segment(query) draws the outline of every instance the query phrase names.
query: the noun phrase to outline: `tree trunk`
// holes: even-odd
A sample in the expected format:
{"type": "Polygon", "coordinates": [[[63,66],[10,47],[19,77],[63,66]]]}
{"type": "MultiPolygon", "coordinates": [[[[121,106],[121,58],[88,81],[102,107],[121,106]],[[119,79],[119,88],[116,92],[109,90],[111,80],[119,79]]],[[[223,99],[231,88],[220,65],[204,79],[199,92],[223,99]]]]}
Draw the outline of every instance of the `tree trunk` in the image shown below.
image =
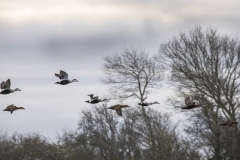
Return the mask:
{"type": "Polygon", "coordinates": [[[232,141],[233,147],[233,156],[234,160],[239,160],[239,156],[238,143],[237,130],[237,126],[234,126],[235,131],[234,129],[233,134],[233,138],[232,139],[233,143],[232,141]]]}
{"type": "Polygon", "coordinates": [[[145,109],[142,105],[142,111],[146,125],[148,129],[150,134],[151,144],[150,151],[151,149],[151,155],[152,153],[151,157],[155,157],[155,148],[156,150],[155,143],[153,133],[151,124],[149,118],[146,113],[145,109]]]}

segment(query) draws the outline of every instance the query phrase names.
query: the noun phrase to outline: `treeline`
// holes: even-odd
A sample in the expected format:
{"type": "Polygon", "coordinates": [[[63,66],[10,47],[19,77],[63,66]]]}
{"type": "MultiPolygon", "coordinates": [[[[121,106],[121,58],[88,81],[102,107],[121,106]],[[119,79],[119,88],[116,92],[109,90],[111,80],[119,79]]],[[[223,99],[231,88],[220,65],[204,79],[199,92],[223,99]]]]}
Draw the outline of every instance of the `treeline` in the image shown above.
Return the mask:
{"type": "Polygon", "coordinates": [[[131,104],[131,107],[122,109],[123,117],[119,118],[115,112],[116,111],[108,110],[106,104],[99,105],[95,105],[89,110],[82,111],[78,124],[78,128],[74,132],[67,131],[63,132],[58,138],[58,142],[51,142],[42,135],[34,133],[25,135],[16,133],[10,136],[1,132],[0,141],[0,159],[45,160],[45,159],[94,160],[196,160],[202,159],[221,160],[240,160],[240,142],[238,124],[231,127],[220,126],[221,123],[232,121],[240,121],[239,111],[240,103],[240,44],[238,39],[234,39],[224,35],[220,35],[215,29],[209,28],[204,31],[200,26],[196,26],[165,43],[160,44],[159,53],[151,57],[145,50],[133,48],[125,48],[121,53],[108,56],[104,58],[104,63],[102,69],[106,76],[101,82],[109,86],[111,98],[117,99],[122,102],[131,97],[143,102],[145,99],[153,90],[160,89],[164,74],[167,73],[166,79],[176,88],[175,94],[171,98],[171,108],[180,111],[180,108],[173,108],[176,106],[183,106],[185,98],[189,96],[193,98],[194,102],[200,104],[200,107],[187,111],[188,117],[184,127],[185,133],[179,133],[175,130],[177,126],[170,121],[170,116],[143,106],[131,104]]]}
{"type": "Polygon", "coordinates": [[[73,160],[96,160],[125,160],[162,159],[176,160],[177,159],[190,159],[188,160],[200,159],[199,153],[195,150],[194,146],[187,141],[179,137],[176,131],[176,126],[172,125],[167,114],[162,114],[150,109],[147,110],[148,119],[154,134],[150,134],[149,128],[144,120],[144,116],[139,108],[135,107],[124,110],[124,118],[120,119],[117,117],[115,112],[110,112],[106,109],[106,105],[94,107],[92,110],[82,111],[80,119],[78,123],[78,129],[73,132],[65,131],[62,135],[58,137],[58,142],[49,142],[44,136],[35,133],[24,135],[15,133],[11,136],[2,133],[0,137],[0,159],[7,160],[15,159],[24,160],[44,159],[55,160],[62,160],[66,159],[73,160]],[[153,147],[150,139],[154,139],[155,146],[153,147]]]}

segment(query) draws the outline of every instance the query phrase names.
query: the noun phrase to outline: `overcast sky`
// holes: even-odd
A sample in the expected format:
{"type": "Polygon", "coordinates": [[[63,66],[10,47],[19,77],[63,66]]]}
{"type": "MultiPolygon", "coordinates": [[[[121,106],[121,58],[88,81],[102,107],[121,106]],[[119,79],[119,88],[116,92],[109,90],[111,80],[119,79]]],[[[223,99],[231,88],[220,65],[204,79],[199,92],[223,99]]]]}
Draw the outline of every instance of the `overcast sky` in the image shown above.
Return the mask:
{"type": "MultiPolygon", "coordinates": [[[[103,76],[101,69],[103,62],[103,57],[115,53],[121,53],[124,47],[140,47],[153,55],[158,53],[159,44],[167,41],[174,36],[178,35],[180,31],[187,31],[191,27],[199,25],[204,28],[209,27],[216,28],[220,33],[229,35],[235,38],[240,36],[239,27],[240,29],[240,1],[234,0],[197,0],[193,1],[189,0],[182,0],[180,1],[170,0],[90,0],[83,2],[77,0],[0,0],[0,81],[5,81],[10,77],[12,84],[11,88],[18,88],[23,91],[7,95],[0,95],[0,106],[1,110],[12,103],[18,106],[22,106],[27,109],[15,111],[12,115],[8,112],[0,111],[0,127],[2,131],[26,133],[37,131],[48,137],[52,138],[55,134],[63,129],[73,130],[77,128],[77,123],[81,110],[87,107],[94,107],[84,102],[88,99],[87,94],[94,93],[102,97],[107,95],[107,88],[98,82],[99,78],[103,76]],[[61,68],[69,74],[69,79],[77,78],[80,81],[66,86],[54,85],[58,80],[53,73],[58,73],[61,68]]],[[[158,100],[161,103],[172,91],[167,91],[165,86],[147,100],[152,101],[158,100]]],[[[155,105],[156,109],[165,106],[155,105]]]]}

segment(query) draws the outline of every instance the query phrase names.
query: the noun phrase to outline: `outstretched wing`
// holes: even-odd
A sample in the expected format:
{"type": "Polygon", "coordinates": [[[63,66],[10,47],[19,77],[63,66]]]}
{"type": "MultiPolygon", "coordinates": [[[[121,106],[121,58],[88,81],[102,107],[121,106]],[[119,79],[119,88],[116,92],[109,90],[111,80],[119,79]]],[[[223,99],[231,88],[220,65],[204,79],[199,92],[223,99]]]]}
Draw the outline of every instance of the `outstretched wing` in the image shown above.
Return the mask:
{"type": "Polygon", "coordinates": [[[91,96],[89,97],[92,98],[94,94],[90,94],[87,96],[91,96]]]}
{"type": "Polygon", "coordinates": [[[56,75],[60,80],[64,78],[64,76],[60,74],[55,73],[55,77],[56,75]]]}
{"type": "Polygon", "coordinates": [[[15,109],[16,111],[16,107],[12,106],[10,109],[11,115],[15,109]]]}
{"type": "Polygon", "coordinates": [[[8,106],[7,105],[6,109],[2,110],[5,111],[10,111],[12,114],[13,111],[12,110],[14,109],[14,105],[13,104],[8,106]]]}
{"type": "Polygon", "coordinates": [[[110,106],[112,107],[108,107],[108,109],[115,109],[115,106],[110,106]]]}
{"type": "MultiPolygon", "coordinates": [[[[12,107],[7,106],[6,109],[2,110],[5,111],[10,111],[10,108],[12,107]]],[[[10,104],[10,106],[11,106],[11,105],[10,104]]]]}
{"type": "Polygon", "coordinates": [[[65,72],[61,70],[60,69],[60,74],[55,73],[55,77],[56,75],[60,80],[64,79],[68,79],[68,74],[65,72]]]}
{"type": "Polygon", "coordinates": [[[1,84],[1,89],[10,89],[11,83],[10,79],[9,79],[5,82],[4,80],[1,84]]]}
{"type": "Polygon", "coordinates": [[[117,108],[115,109],[118,115],[121,116],[122,116],[122,112],[121,108],[117,108]]]}
{"type": "Polygon", "coordinates": [[[63,79],[68,79],[68,74],[62,70],[60,70],[60,73],[63,77],[63,79]]]}
{"type": "Polygon", "coordinates": [[[95,96],[93,97],[94,94],[91,94],[87,95],[91,97],[89,98],[92,100],[97,100],[98,98],[98,96],[95,96]]]}
{"type": "Polygon", "coordinates": [[[1,85],[1,89],[5,89],[6,87],[6,82],[4,81],[2,81],[1,85]]]}
{"type": "Polygon", "coordinates": [[[15,105],[12,104],[8,106],[7,105],[7,109],[9,109],[13,107],[15,105]]]}

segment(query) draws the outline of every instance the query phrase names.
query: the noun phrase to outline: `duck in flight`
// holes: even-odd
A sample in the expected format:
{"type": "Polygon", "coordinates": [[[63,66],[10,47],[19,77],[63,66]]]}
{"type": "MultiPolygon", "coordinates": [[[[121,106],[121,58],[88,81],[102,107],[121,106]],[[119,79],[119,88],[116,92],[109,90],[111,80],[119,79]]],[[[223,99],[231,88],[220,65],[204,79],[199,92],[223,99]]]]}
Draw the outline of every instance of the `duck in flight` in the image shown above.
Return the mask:
{"type": "Polygon", "coordinates": [[[109,100],[107,99],[99,99],[98,96],[94,97],[93,98],[93,94],[91,94],[87,96],[90,96],[90,100],[84,101],[88,103],[95,104],[101,102],[105,102],[103,101],[109,102],[109,100]]]}
{"type": "Polygon", "coordinates": [[[194,104],[196,103],[192,101],[189,96],[185,98],[185,102],[186,106],[185,106],[180,109],[191,109],[201,106],[201,104],[194,104]]]}
{"type": "Polygon", "coordinates": [[[221,125],[219,126],[226,126],[230,128],[233,128],[233,124],[237,124],[239,122],[232,121],[228,121],[224,123],[219,124],[221,125]]]}
{"type": "Polygon", "coordinates": [[[145,106],[147,106],[155,104],[160,104],[156,101],[154,102],[144,102],[138,103],[138,105],[145,106]]]}
{"type": "Polygon", "coordinates": [[[22,107],[17,107],[12,104],[12,105],[7,106],[6,109],[2,110],[5,111],[10,111],[12,115],[12,113],[16,110],[21,109],[26,109],[22,107]]]}
{"type": "Polygon", "coordinates": [[[15,89],[10,89],[11,85],[11,82],[9,78],[6,82],[4,80],[1,84],[1,86],[2,92],[1,90],[0,94],[7,94],[12,93],[16,91],[21,91],[21,90],[17,88],[15,89]]]}
{"type": "Polygon", "coordinates": [[[60,81],[55,83],[55,84],[59,84],[64,85],[74,82],[78,82],[79,81],[75,79],[71,80],[68,79],[68,75],[65,71],[61,70],[60,69],[60,74],[55,73],[55,77],[56,75],[60,80],[60,81]]]}
{"type": "Polygon", "coordinates": [[[127,105],[122,105],[118,104],[113,106],[107,108],[107,109],[111,109],[116,111],[119,116],[122,116],[122,110],[121,109],[126,107],[130,107],[127,105]]]}
{"type": "Polygon", "coordinates": [[[90,100],[84,101],[88,103],[95,104],[101,102],[105,102],[103,101],[109,102],[109,100],[107,99],[92,99],[94,100],[90,100]]]}

